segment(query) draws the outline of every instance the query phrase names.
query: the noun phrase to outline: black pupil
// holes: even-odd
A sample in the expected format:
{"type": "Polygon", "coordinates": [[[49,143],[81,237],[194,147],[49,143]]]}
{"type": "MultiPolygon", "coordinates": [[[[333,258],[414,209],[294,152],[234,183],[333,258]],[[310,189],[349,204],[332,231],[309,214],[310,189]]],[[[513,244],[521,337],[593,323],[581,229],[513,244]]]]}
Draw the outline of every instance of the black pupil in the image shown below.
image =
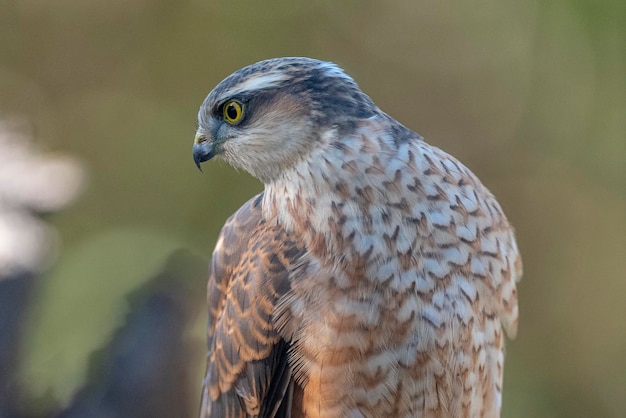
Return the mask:
{"type": "Polygon", "coordinates": [[[227,107],[226,112],[227,116],[231,119],[237,119],[239,113],[237,108],[236,105],[232,104],[229,104],[227,107]]]}

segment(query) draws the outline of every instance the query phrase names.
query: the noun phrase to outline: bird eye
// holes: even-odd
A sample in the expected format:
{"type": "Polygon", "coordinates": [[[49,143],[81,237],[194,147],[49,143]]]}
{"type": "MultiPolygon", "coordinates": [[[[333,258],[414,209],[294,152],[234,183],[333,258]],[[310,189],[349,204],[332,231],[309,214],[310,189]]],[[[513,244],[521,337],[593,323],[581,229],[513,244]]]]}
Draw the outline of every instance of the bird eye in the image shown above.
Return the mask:
{"type": "Polygon", "coordinates": [[[238,101],[234,100],[229,100],[231,101],[226,102],[223,108],[223,116],[225,121],[230,124],[235,124],[240,121],[243,115],[243,108],[242,104],[238,101]]]}

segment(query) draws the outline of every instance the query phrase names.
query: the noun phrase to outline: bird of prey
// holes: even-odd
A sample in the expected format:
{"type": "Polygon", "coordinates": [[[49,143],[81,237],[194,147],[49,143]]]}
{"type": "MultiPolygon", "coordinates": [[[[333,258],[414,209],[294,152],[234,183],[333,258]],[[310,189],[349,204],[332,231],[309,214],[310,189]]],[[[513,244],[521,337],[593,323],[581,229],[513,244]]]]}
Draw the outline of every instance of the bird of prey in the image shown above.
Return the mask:
{"type": "Polygon", "coordinates": [[[518,317],[516,282],[521,278],[521,261],[513,231],[496,199],[468,168],[383,112],[340,67],[335,64],[307,58],[278,58],[259,62],[234,72],[215,87],[201,105],[193,152],[197,165],[216,156],[264,182],[264,191],[247,202],[226,222],[214,250],[208,286],[208,363],[203,388],[200,417],[498,417],[502,405],[504,329],[511,338],[516,332],[518,317]]]}

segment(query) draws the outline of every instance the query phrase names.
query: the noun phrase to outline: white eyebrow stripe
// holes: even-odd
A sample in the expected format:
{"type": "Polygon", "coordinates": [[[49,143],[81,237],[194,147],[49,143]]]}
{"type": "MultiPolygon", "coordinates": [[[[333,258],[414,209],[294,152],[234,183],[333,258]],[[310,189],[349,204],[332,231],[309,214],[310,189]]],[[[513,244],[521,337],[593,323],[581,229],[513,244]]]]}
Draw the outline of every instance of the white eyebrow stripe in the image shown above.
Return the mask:
{"type": "Polygon", "coordinates": [[[256,74],[246,79],[245,80],[229,89],[229,94],[234,96],[240,93],[253,91],[273,87],[277,85],[289,77],[286,73],[273,72],[275,73],[260,74],[256,74]]]}
{"type": "Polygon", "coordinates": [[[322,62],[319,66],[323,69],[328,76],[335,77],[340,77],[348,80],[353,81],[353,79],[343,71],[340,67],[333,63],[329,62],[322,62]]]}

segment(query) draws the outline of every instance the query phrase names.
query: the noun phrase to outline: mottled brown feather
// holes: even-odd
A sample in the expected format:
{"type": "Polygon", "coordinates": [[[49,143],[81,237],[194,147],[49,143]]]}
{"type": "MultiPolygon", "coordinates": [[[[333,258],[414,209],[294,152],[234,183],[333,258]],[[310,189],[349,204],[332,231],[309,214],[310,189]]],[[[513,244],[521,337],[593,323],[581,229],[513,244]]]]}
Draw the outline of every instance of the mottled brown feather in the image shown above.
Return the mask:
{"type": "Polygon", "coordinates": [[[291,264],[301,256],[302,250],[295,241],[291,241],[281,227],[269,224],[261,218],[261,194],[250,200],[228,220],[222,230],[212,261],[208,289],[209,317],[208,340],[209,347],[207,372],[203,391],[202,416],[231,418],[256,417],[273,417],[288,404],[288,390],[291,378],[287,357],[287,345],[278,334],[272,322],[272,317],[276,301],[289,290],[288,272],[291,264]]]}

